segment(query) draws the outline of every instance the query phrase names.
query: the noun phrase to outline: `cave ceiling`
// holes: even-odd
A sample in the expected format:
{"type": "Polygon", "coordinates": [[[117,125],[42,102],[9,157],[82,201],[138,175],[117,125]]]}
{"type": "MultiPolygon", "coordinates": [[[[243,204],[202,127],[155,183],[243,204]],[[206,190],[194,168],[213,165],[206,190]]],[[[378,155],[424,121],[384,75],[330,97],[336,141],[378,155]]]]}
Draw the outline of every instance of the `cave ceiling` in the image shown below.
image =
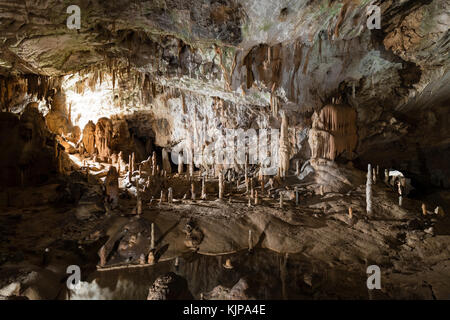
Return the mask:
{"type": "MultiPolygon", "coordinates": [[[[448,151],[448,122],[449,86],[450,0],[432,1],[374,1],[352,0],[338,1],[278,0],[220,0],[86,1],[76,1],[81,10],[81,29],[69,30],[66,24],[69,15],[66,10],[71,3],[56,0],[12,1],[0,0],[0,74],[7,76],[20,76],[32,74],[54,77],[103,68],[110,71],[120,67],[145,75],[135,86],[142,85],[146,79],[161,86],[209,97],[218,97],[229,103],[267,114],[270,106],[275,103],[291,114],[290,125],[298,125],[326,104],[335,100],[346,102],[357,110],[359,144],[356,150],[360,159],[369,160],[375,153],[378,161],[383,162],[383,150],[392,149],[391,157],[396,157],[395,150],[414,155],[418,150],[438,148],[448,151]],[[374,4],[381,6],[381,30],[369,30],[367,26],[367,7],[374,4]]],[[[148,107],[144,105],[131,107],[143,111],[148,107]]],[[[271,122],[278,127],[281,121],[275,119],[271,122]]]]}

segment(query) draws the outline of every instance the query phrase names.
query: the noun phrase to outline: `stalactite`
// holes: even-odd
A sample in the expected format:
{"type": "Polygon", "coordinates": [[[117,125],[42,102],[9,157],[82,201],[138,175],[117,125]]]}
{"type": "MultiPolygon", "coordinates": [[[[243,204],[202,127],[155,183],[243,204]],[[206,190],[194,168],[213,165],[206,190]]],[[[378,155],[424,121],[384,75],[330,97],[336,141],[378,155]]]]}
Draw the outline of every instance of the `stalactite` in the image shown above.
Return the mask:
{"type": "Polygon", "coordinates": [[[313,123],[309,138],[312,154],[312,158],[324,158],[333,160],[340,154],[344,152],[351,152],[356,148],[357,140],[358,142],[356,123],[356,111],[351,107],[343,105],[326,105],[321,111],[319,115],[315,113],[312,119],[313,123]]]}
{"type": "Polygon", "coordinates": [[[338,38],[339,36],[339,29],[342,23],[343,22],[348,9],[349,3],[344,1],[344,3],[339,13],[338,19],[335,27],[334,34],[335,38],[338,38]]]}
{"type": "Polygon", "coordinates": [[[227,71],[223,61],[223,56],[222,51],[220,47],[216,47],[216,52],[219,57],[219,64],[223,72],[223,75],[225,80],[226,90],[228,91],[232,91],[230,77],[227,71]]]}

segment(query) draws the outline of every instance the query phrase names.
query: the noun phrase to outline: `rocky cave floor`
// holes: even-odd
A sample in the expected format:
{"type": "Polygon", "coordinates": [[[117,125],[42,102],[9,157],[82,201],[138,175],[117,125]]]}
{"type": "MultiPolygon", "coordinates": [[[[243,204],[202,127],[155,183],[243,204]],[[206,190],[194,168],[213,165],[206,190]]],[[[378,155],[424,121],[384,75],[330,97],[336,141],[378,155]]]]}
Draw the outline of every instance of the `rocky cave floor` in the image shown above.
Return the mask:
{"type": "MultiPolygon", "coordinates": [[[[190,186],[184,175],[171,174],[166,177],[151,177],[157,185],[174,187],[174,203],[160,202],[153,188],[142,192],[143,213],[136,216],[136,189],[129,182],[125,171],[119,177],[120,194],[119,207],[114,210],[104,210],[102,180],[111,165],[94,163],[88,179],[85,172],[79,169],[38,188],[7,189],[10,205],[0,213],[0,295],[35,299],[97,298],[110,299],[145,299],[156,277],[172,272],[186,279],[189,293],[196,299],[234,298],[241,299],[450,299],[450,217],[433,214],[437,204],[446,210],[450,193],[441,191],[423,199],[405,198],[400,208],[396,191],[381,178],[373,186],[373,214],[367,215],[365,207],[365,173],[348,165],[315,161],[313,174],[301,179],[292,173],[272,189],[270,198],[265,191],[260,204],[249,207],[245,184],[227,183],[223,201],[217,198],[217,179],[209,179],[206,184],[207,200],[182,199],[190,186]],[[131,252],[128,260],[114,252],[100,271],[98,249],[128,225],[135,223],[155,223],[156,262],[152,267],[129,260],[140,255],[139,246],[131,252]],[[76,292],[66,290],[67,266],[75,264],[81,267],[83,288],[76,292]],[[366,268],[374,264],[381,268],[381,290],[368,290],[366,268]],[[190,224],[203,235],[194,248],[186,244],[186,226],[190,224]],[[423,202],[427,204],[428,214],[423,216],[421,206],[423,202]],[[284,195],[284,207],[280,210],[279,193],[284,195]],[[299,192],[299,205],[295,204],[295,186],[299,192]],[[253,250],[249,251],[249,229],[251,234],[253,250]],[[225,268],[227,259],[231,259],[232,269],[225,268]],[[246,290],[237,290],[244,280],[246,290]],[[353,218],[349,218],[348,209],[353,208],[353,218]]],[[[185,297],[180,291],[188,289],[174,287],[171,297],[185,297]]],[[[139,172],[135,172],[132,179],[139,177],[139,172]]]]}

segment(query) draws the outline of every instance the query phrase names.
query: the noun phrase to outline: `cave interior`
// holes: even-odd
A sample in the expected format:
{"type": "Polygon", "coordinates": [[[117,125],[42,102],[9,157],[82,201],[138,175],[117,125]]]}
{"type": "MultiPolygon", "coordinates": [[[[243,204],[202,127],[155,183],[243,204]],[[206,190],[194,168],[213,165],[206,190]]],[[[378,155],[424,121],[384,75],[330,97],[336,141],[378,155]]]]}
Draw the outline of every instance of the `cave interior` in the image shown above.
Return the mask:
{"type": "Polygon", "coordinates": [[[450,1],[276,0],[120,0],[114,1],[80,0],[74,8],[59,0],[12,2],[0,0],[0,299],[450,299],[450,85],[450,1]],[[375,265],[381,270],[382,288],[370,289],[367,285],[367,267],[375,265]],[[74,287],[66,286],[67,268],[72,265],[80,266],[82,280],[74,287]],[[374,8],[381,9],[380,27],[369,28],[374,8]]]}

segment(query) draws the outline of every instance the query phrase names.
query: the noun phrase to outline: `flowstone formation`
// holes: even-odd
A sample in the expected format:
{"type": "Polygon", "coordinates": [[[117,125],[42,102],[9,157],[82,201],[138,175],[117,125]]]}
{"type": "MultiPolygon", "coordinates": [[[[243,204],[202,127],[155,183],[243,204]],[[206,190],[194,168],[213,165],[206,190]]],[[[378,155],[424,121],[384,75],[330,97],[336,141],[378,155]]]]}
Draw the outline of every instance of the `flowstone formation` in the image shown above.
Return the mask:
{"type": "Polygon", "coordinates": [[[449,116],[449,42],[450,1],[307,1],[235,0],[211,1],[97,1],[80,4],[81,28],[68,29],[66,4],[55,0],[21,3],[0,0],[0,150],[0,298],[59,299],[82,296],[88,288],[107,298],[182,299],[447,299],[450,293],[450,223],[449,116]],[[83,290],[65,288],[66,267],[75,264],[83,270],[83,290]],[[381,269],[382,290],[367,288],[367,267],[373,265],[381,269]],[[380,25],[368,23],[376,7],[381,14],[380,25]],[[42,290],[48,283],[61,290],[42,290]],[[25,274],[38,274],[33,282],[25,274]]]}

